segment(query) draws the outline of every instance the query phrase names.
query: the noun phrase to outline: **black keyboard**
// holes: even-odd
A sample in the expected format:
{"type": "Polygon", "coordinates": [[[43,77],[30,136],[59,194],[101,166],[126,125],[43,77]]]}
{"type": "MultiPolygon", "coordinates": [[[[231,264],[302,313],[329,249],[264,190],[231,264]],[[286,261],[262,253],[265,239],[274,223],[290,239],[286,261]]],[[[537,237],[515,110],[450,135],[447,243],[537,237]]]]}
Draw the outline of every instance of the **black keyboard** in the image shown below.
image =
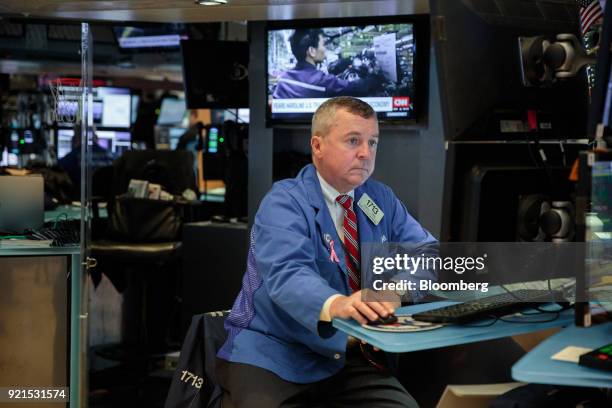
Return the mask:
{"type": "Polygon", "coordinates": [[[473,300],[418,313],[412,315],[413,319],[420,321],[439,323],[464,323],[492,316],[502,316],[534,306],[549,302],[562,302],[564,300],[560,292],[547,290],[523,289],[473,300]]]}

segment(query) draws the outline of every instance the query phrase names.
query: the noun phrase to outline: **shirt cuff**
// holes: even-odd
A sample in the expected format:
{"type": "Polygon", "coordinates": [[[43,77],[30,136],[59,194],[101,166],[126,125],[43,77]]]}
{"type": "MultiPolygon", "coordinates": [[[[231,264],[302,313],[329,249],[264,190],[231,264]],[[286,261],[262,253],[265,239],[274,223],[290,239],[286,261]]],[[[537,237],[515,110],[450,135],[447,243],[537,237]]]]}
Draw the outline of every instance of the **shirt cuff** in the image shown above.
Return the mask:
{"type": "Polygon", "coordinates": [[[338,297],[343,296],[340,294],[335,294],[331,296],[324,303],[320,313],[319,321],[330,322],[331,322],[330,311],[331,303],[338,297]]]}

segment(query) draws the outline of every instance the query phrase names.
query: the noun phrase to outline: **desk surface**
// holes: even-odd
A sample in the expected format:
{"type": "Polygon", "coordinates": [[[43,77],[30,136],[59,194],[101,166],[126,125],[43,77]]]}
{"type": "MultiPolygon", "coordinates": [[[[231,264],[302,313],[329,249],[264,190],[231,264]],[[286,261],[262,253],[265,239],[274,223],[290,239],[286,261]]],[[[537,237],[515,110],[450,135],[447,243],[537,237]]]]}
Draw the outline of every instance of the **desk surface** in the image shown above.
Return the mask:
{"type": "MultiPolygon", "coordinates": [[[[498,321],[489,326],[485,327],[486,321],[468,325],[447,325],[441,328],[428,331],[405,333],[392,333],[376,331],[361,327],[358,323],[353,320],[334,319],[333,326],[376,347],[389,352],[408,352],[456,345],[500,338],[542,330],[554,327],[566,326],[573,323],[574,310],[568,310],[560,313],[558,318],[553,321],[541,322],[555,316],[546,314],[539,314],[531,316],[512,316],[507,318],[517,322],[498,321]]],[[[455,303],[445,301],[408,306],[397,309],[396,314],[411,314],[455,303]]]]}
{"type": "Polygon", "coordinates": [[[18,248],[2,248],[0,243],[0,256],[45,256],[68,255],[80,255],[80,246],[60,247],[28,247],[26,246],[18,248]]]}
{"type": "Polygon", "coordinates": [[[612,322],[587,328],[570,326],[550,337],[541,343],[522,358],[512,367],[512,376],[515,380],[535,383],[563,385],[612,388],[612,372],[584,367],[575,363],[553,360],[550,357],[568,346],[574,346],[590,348],[596,348],[612,342],[612,322]]]}

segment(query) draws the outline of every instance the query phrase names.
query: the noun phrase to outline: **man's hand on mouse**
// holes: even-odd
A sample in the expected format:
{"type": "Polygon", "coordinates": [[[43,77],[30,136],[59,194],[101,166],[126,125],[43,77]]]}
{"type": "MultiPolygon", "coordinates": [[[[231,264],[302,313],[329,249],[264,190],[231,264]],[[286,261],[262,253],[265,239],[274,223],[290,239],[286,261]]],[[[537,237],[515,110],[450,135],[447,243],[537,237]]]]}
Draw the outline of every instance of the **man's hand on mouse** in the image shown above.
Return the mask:
{"type": "Polygon", "coordinates": [[[365,324],[369,321],[374,321],[380,316],[384,318],[394,313],[396,308],[400,306],[400,301],[390,301],[388,294],[383,298],[386,300],[369,300],[378,298],[375,293],[371,291],[365,296],[364,291],[358,291],[348,296],[340,296],[333,300],[329,310],[331,318],[354,319],[360,324],[365,324]],[[363,301],[362,298],[367,298],[369,301],[363,301]]]}

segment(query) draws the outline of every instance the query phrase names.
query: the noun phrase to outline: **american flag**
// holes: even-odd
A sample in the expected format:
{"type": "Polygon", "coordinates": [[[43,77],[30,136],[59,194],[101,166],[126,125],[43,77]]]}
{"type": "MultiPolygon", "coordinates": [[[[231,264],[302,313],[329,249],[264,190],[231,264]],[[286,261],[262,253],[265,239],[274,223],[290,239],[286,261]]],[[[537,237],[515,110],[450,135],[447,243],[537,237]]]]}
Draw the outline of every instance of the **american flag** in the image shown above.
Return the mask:
{"type": "Polygon", "coordinates": [[[599,0],[576,0],[580,8],[580,21],[582,34],[583,36],[588,32],[591,27],[597,20],[603,16],[603,11],[601,6],[599,0]]]}

